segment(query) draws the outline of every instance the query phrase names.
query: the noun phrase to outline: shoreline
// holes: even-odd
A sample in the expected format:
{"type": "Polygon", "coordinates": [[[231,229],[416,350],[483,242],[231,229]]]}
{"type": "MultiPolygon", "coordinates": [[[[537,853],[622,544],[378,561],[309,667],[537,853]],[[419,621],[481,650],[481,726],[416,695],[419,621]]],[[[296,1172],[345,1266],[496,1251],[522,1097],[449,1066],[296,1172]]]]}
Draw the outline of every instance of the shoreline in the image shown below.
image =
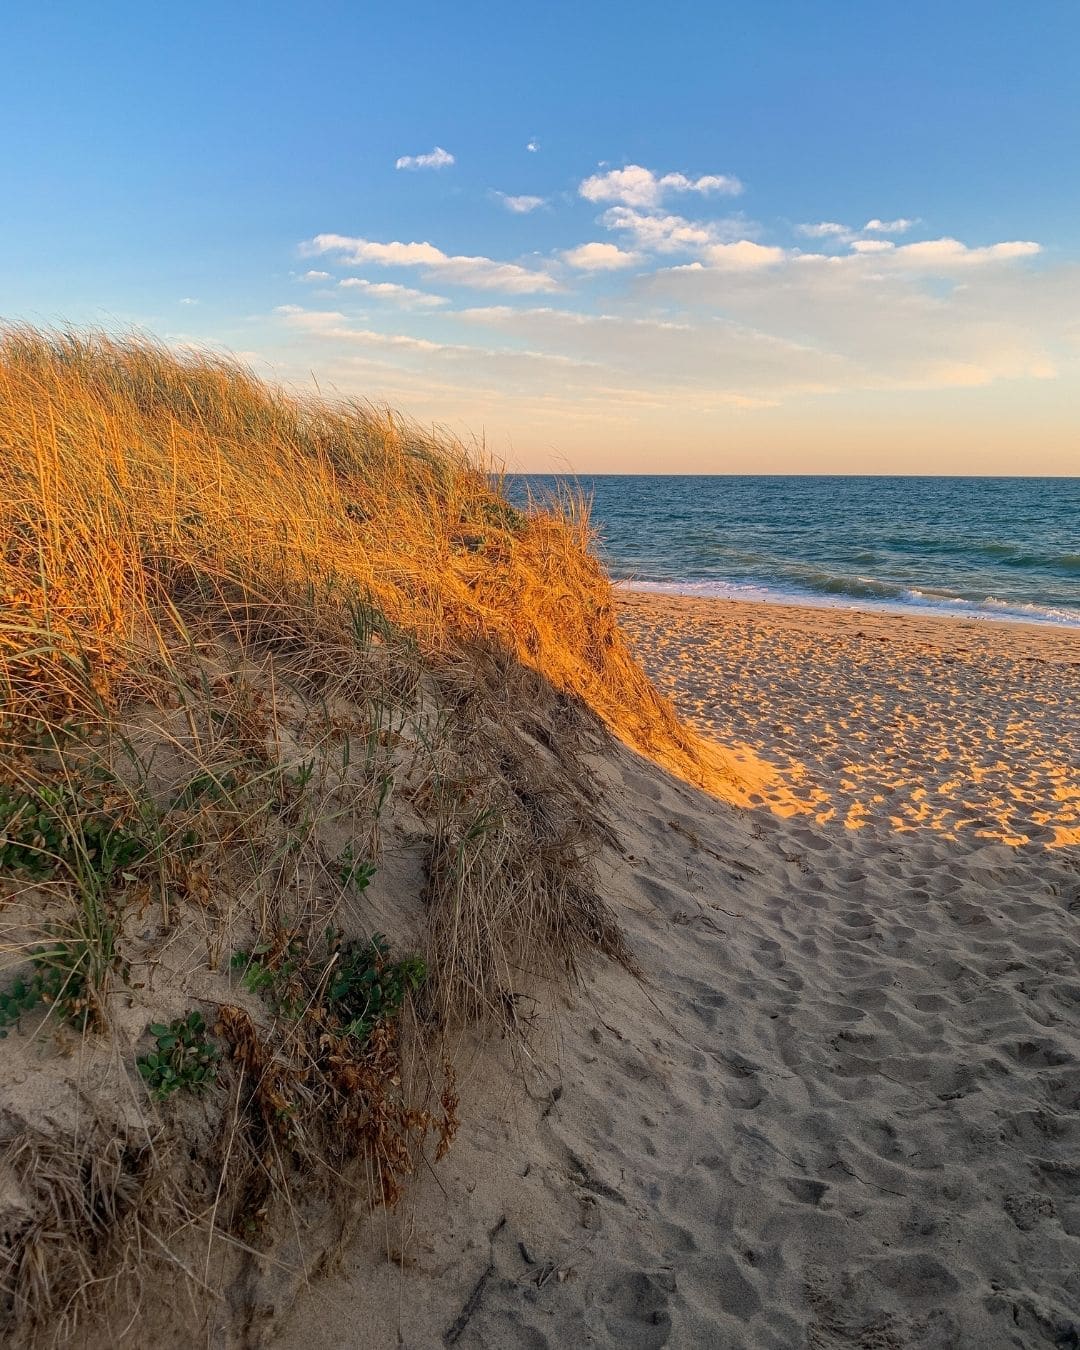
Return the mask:
{"type": "Polygon", "coordinates": [[[631,594],[741,605],[764,605],[778,608],[836,611],[843,613],[862,613],[873,616],[891,615],[921,619],[1014,626],[1039,630],[1049,629],[1080,633],[1080,610],[1074,618],[1054,617],[1036,618],[1015,614],[1027,602],[1020,602],[1014,607],[1002,601],[1000,613],[991,608],[978,608],[978,602],[956,600],[956,610],[930,604],[904,603],[887,599],[876,601],[871,597],[831,596],[800,596],[762,586],[743,586],[736,583],[684,583],[688,587],[698,584],[722,586],[733,592],[737,585],[747,594],[735,594],[676,588],[677,583],[652,583],[627,579],[614,581],[613,585],[617,595],[631,594]]]}

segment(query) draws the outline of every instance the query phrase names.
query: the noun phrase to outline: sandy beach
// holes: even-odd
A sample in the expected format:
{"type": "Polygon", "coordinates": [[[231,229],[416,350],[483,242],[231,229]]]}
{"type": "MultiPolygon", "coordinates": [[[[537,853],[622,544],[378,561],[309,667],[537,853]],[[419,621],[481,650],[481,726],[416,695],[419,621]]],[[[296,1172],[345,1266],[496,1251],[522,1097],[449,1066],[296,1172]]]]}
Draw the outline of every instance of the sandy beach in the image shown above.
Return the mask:
{"type": "Polygon", "coordinates": [[[627,592],[622,597],[622,621],[649,673],[689,721],[723,744],[745,744],[781,769],[785,780],[822,823],[840,820],[852,828],[875,822],[900,832],[929,828],[948,837],[1063,844],[1080,842],[1080,630],[897,613],[760,604],[627,592]]]}
{"type": "Polygon", "coordinates": [[[730,745],[742,743],[792,776],[805,811],[739,810],[686,787],[626,750],[593,757],[612,833],[601,874],[645,975],[639,984],[615,967],[598,968],[537,1032],[534,1055],[511,1064],[490,1048],[462,1055],[467,1118],[456,1148],[398,1215],[374,1215],[366,1238],[344,1254],[341,1270],[295,1303],[277,1342],[290,1350],[377,1345],[491,1347],[912,1347],[961,1350],[1080,1345],[1080,932],[1080,850],[1066,841],[1076,826],[1078,636],[1071,632],[626,595],[622,618],[654,676],[697,724],[730,745]]]}

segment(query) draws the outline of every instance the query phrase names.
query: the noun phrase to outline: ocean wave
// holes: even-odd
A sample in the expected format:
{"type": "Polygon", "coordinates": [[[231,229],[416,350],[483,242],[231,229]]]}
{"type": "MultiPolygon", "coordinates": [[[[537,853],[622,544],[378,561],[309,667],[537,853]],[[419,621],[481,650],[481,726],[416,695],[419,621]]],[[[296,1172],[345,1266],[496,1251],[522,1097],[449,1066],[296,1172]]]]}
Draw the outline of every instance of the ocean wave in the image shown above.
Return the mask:
{"type": "Polygon", "coordinates": [[[994,621],[1038,623],[1061,627],[1080,628],[1080,610],[999,598],[991,595],[974,599],[934,591],[899,586],[869,578],[842,578],[824,574],[831,584],[816,590],[720,580],[677,580],[649,581],[632,578],[616,581],[617,588],[753,602],[854,609],[865,608],[902,613],[914,612],[943,614],[994,621]]]}
{"type": "Polygon", "coordinates": [[[896,553],[928,556],[980,558],[992,559],[996,565],[1011,568],[1063,573],[1067,575],[1080,575],[1080,554],[1069,552],[1034,552],[1015,543],[1004,542],[959,540],[934,537],[893,536],[884,541],[887,547],[896,553]]]}

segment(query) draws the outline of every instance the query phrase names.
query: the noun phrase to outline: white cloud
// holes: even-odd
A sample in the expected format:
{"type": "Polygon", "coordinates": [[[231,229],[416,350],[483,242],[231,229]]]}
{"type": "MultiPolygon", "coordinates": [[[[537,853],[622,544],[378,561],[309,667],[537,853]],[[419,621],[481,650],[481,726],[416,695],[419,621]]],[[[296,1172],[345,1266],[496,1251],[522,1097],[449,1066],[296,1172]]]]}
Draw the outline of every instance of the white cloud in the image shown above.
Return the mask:
{"type": "Polygon", "coordinates": [[[778,247],[764,246],[749,240],[741,240],[729,243],[714,244],[705,251],[704,260],[709,266],[723,270],[744,271],[752,271],[782,263],[787,256],[784,249],[778,247]]]}
{"type": "Polygon", "coordinates": [[[724,242],[730,242],[746,231],[746,223],[736,218],[706,222],[692,222],[680,216],[644,212],[623,206],[608,208],[600,219],[608,229],[627,232],[638,248],[653,252],[674,252],[691,251],[724,242]]]}
{"type": "Polygon", "coordinates": [[[340,253],[353,263],[369,262],[390,266],[436,265],[446,260],[447,255],[428,242],[403,243],[398,241],[383,243],[325,232],[302,246],[302,252],[310,254],[340,253]]]}
{"type": "Polygon", "coordinates": [[[313,283],[331,279],[331,273],[320,270],[309,270],[301,275],[299,279],[304,282],[313,283]]]}
{"type": "Polygon", "coordinates": [[[531,366],[550,380],[552,367],[563,373],[595,366],[595,362],[579,359],[562,354],[524,349],[489,349],[462,343],[437,342],[400,333],[390,333],[351,327],[346,316],[339,311],[313,311],[291,304],[277,307],[273,312],[292,330],[322,340],[383,349],[406,356],[437,357],[460,362],[476,361],[495,367],[531,366]]]}
{"type": "Polygon", "coordinates": [[[422,267],[427,276],[451,285],[518,294],[557,291],[561,289],[557,280],[548,273],[510,263],[499,262],[482,256],[448,255],[428,242],[379,242],[328,233],[318,235],[300,247],[308,255],[336,253],[355,265],[373,263],[381,266],[422,267]]]}
{"type": "Polygon", "coordinates": [[[433,353],[444,349],[444,344],[401,334],[385,334],[370,330],[350,329],[346,315],[336,311],[310,311],[294,305],[281,305],[274,310],[290,327],[323,337],[358,342],[368,345],[396,347],[418,352],[433,353]]]}
{"type": "Polygon", "coordinates": [[[528,195],[509,195],[498,191],[496,195],[508,210],[516,214],[527,214],[547,204],[546,199],[540,196],[528,195]]]}
{"type": "Polygon", "coordinates": [[[851,242],[852,251],[863,254],[887,252],[896,246],[891,242],[886,240],[872,240],[855,240],[851,242]]]}
{"type": "Polygon", "coordinates": [[[345,278],[338,283],[339,287],[357,291],[377,299],[391,302],[406,308],[427,308],[441,306],[448,303],[445,297],[411,288],[395,283],[382,282],[378,283],[362,278],[345,278]]]}
{"type": "Polygon", "coordinates": [[[407,155],[399,157],[395,162],[395,169],[402,170],[437,169],[451,166],[456,162],[454,155],[439,146],[435,146],[431,152],[412,156],[407,155]]]}
{"type": "Polygon", "coordinates": [[[594,202],[617,202],[629,206],[650,208],[659,206],[665,194],[671,192],[695,192],[701,194],[719,193],[727,195],[737,195],[743,190],[741,182],[736,178],[723,175],[705,175],[694,180],[679,172],[666,174],[661,176],[642,166],[631,164],[622,168],[591,176],[579,185],[579,194],[587,200],[594,202]]]}
{"type": "Polygon", "coordinates": [[[637,263],[641,256],[635,252],[622,250],[613,244],[600,242],[591,242],[563,252],[562,257],[571,267],[588,272],[619,270],[637,263]]]}
{"type": "Polygon", "coordinates": [[[526,145],[526,150],[529,152],[534,153],[538,152],[540,147],[539,142],[536,138],[531,138],[526,145]]]}
{"type": "Polygon", "coordinates": [[[197,299],[189,297],[180,298],[179,304],[187,306],[193,306],[199,303],[197,299]]]}
{"type": "Polygon", "coordinates": [[[874,217],[863,226],[863,232],[874,232],[891,234],[904,233],[918,223],[918,219],[910,218],[900,218],[890,221],[884,221],[874,217]]]}
{"type": "Polygon", "coordinates": [[[848,227],[837,222],[825,221],[816,223],[802,223],[795,226],[796,231],[805,237],[814,238],[846,238],[851,236],[854,232],[848,227]]]}
{"type": "Polygon", "coordinates": [[[1037,255],[1042,251],[1040,245],[1032,241],[1007,241],[988,246],[971,248],[956,239],[946,237],[903,245],[892,250],[890,256],[898,265],[931,274],[944,275],[954,270],[1012,261],[1037,255]]]}

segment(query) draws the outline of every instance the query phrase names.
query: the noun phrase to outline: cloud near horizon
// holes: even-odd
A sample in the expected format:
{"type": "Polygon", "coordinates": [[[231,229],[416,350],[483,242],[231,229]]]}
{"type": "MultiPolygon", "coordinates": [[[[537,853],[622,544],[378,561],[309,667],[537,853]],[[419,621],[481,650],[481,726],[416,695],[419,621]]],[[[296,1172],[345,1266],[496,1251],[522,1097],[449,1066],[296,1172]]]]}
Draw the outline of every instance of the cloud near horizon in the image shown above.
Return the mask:
{"type": "Polygon", "coordinates": [[[768,418],[840,397],[903,397],[936,391],[972,398],[999,383],[1046,382],[1080,369],[1080,268],[1040,263],[1041,244],[1029,239],[968,243],[948,235],[912,239],[917,219],[869,217],[861,230],[831,220],[769,227],[740,215],[682,216],[665,208],[668,194],[732,196],[734,179],[656,173],[632,164],[581,181],[576,206],[558,194],[525,196],[523,216],[550,200],[542,230],[578,237],[517,260],[447,252],[434,244],[321,233],[300,246],[302,256],[320,258],[323,267],[415,272],[459,293],[457,298],[433,294],[398,281],[338,275],[335,286],[341,310],[283,306],[275,312],[296,369],[320,368],[349,389],[395,400],[422,415],[490,419],[553,447],[565,438],[580,449],[578,424],[626,432],[640,418],[692,422],[706,438],[735,418],[768,418]],[[584,204],[599,210],[590,223],[566,218],[584,204]],[[490,292],[502,297],[495,305],[476,302],[490,292]],[[363,308],[349,314],[345,300],[357,299],[363,308]],[[614,239],[589,237],[598,225],[614,239]]]}

